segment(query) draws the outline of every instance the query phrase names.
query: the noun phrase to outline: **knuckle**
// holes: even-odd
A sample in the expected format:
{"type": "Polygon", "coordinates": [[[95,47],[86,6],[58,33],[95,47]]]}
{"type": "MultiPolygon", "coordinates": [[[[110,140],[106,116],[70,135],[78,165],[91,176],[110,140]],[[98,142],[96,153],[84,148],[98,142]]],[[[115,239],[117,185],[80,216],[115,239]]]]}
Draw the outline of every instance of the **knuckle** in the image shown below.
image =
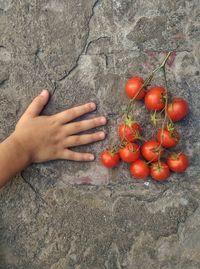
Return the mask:
{"type": "Polygon", "coordinates": [[[74,125],[75,129],[79,130],[80,129],[84,126],[84,123],[80,122],[74,122],[74,125]]]}
{"type": "Polygon", "coordinates": [[[71,117],[76,118],[78,117],[78,110],[75,106],[75,108],[73,108],[69,110],[67,110],[67,114],[70,114],[71,117]]]}
{"type": "Polygon", "coordinates": [[[40,96],[35,97],[35,99],[33,101],[37,103],[43,103],[43,99],[42,96],[38,95],[40,96]]]}
{"type": "Polygon", "coordinates": [[[88,154],[83,154],[82,157],[83,162],[84,161],[88,161],[89,159],[88,154]]]}
{"type": "Polygon", "coordinates": [[[72,159],[70,160],[75,160],[75,153],[70,151],[69,151],[67,153],[67,158],[72,159]]]}
{"type": "Polygon", "coordinates": [[[88,120],[87,125],[88,123],[88,127],[92,127],[97,125],[97,120],[95,119],[90,119],[92,120],[88,120]]]}
{"type": "Polygon", "coordinates": [[[53,156],[55,157],[59,156],[59,154],[60,150],[57,148],[56,147],[53,151],[53,156]]]}
{"type": "Polygon", "coordinates": [[[95,133],[94,135],[93,133],[93,139],[95,140],[99,139],[99,133],[95,133]]]}
{"type": "Polygon", "coordinates": [[[75,136],[75,143],[77,144],[81,144],[82,140],[81,136],[77,136],[76,138],[75,136]]]}
{"type": "Polygon", "coordinates": [[[58,125],[58,122],[56,117],[54,116],[50,116],[49,118],[48,116],[49,124],[52,124],[50,125],[54,126],[58,125]]]}
{"type": "Polygon", "coordinates": [[[50,131],[51,135],[52,138],[50,139],[52,140],[52,144],[56,145],[60,144],[63,139],[63,135],[62,134],[59,130],[55,129],[57,130],[54,129],[51,133],[50,131]]]}
{"type": "Polygon", "coordinates": [[[82,106],[82,111],[86,113],[89,111],[90,111],[91,108],[89,104],[86,104],[82,106]]]}
{"type": "Polygon", "coordinates": [[[96,124],[100,124],[100,118],[95,118],[94,123],[96,124]]]}

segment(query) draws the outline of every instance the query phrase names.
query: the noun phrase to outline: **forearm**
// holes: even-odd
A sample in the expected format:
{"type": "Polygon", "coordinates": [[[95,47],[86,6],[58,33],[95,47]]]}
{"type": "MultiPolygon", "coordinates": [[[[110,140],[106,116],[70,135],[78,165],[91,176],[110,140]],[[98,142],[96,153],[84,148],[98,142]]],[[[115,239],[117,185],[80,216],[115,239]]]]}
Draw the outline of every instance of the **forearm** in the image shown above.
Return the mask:
{"type": "Polygon", "coordinates": [[[30,161],[25,151],[15,138],[13,133],[11,135],[0,144],[0,188],[8,182],[11,178],[30,164],[30,161]]]}

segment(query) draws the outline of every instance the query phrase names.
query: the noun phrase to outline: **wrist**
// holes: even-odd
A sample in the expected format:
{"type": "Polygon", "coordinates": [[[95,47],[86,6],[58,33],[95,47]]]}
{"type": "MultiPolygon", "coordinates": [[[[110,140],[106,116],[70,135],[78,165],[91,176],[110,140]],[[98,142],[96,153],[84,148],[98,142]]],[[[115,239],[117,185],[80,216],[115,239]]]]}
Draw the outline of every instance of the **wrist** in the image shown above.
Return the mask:
{"type": "Polygon", "coordinates": [[[23,144],[22,140],[21,142],[20,140],[14,131],[6,140],[5,142],[9,144],[13,152],[14,151],[17,155],[18,153],[19,158],[24,165],[25,167],[31,164],[32,162],[31,154],[29,154],[28,150],[26,148],[23,144]]]}

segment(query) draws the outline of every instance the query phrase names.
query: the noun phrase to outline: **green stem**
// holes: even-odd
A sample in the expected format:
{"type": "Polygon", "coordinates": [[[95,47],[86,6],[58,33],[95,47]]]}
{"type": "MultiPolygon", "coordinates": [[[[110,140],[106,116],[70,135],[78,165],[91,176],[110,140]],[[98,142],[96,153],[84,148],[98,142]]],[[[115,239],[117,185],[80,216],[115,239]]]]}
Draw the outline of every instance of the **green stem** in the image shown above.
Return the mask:
{"type": "Polygon", "coordinates": [[[172,51],[170,51],[163,60],[160,65],[153,70],[151,74],[147,77],[137,93],[134,97],[134,98],[131,99],[128,104],[127,109],[125,115],[126,113],[126,117],[129,117],[129,115],[132,109],[132,105],[138,95],[139,95],[143,88],[147,87],[149,85],[153,78],[156,72],[163,68],[164,66],[165,68],[165,65],[170,55],[171,55],[172,51]]]}
{"type": "MultiPolygon", "coordinates": [[[[164,77],[165,86],[166,90],[165,97],[165,106],[164,108],[165,112],[165,116],[162,124],[161,133],[161,142],[159,147],[161,148],[164,138],[164,130],[167,120],[167,114],[166,110],[167,112],[168,100],[168,85],[166,77],[165,64],[162,68],[163,73],[164,77]]],[[[159,159],[158,160],[160,164],[160,154],[159,156],[159,159]]]]}

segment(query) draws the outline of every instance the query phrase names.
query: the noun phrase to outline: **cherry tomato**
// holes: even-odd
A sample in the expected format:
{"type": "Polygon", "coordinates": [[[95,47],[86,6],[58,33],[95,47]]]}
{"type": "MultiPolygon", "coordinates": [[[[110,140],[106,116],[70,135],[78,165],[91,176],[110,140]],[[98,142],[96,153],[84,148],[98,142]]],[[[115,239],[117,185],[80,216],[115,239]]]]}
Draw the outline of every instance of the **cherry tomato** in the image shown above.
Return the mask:
{"type": "Polygon", "coordinates": [[[143,179],[149,176],[150,172],[150,170],[148,166],[144,160],[136,160],[136,161],[132,163],[130,167],[130,171],[132,176],[139,179],[143,179]]]}
{"type": "Polygon", "coordinates": [[[174,98],[172,101],[172,103],[168,104],[167,110],[168,116],[173,122],[179,121],[183,119],[188,113],[189,109],[187,101],[181,98],[174,98]]]}
{"type": "Polygon", "coordinates": [[[148,110],[156,110],[158,111],[163,109],[165,105],[165,101],[164,99],[166,91],[165,88],[158,86],[154,86],[156,87],[151,87],[147,92],[145,96],[145,105],[148,110]]]}
{"type": "Polygon", "coordinates": [[[169,177],[170,173],[170,172],[169,168],[167,164],[161,161],[161,162],[157,163],[159,162],[152,163],[150,171],[151,176],[154,180],[159,181],[164,181],[169,177]]]}
{"type": "Polygon", "coordinates": [[[142,131],[140,124],[129,119],[126,119],[124,124],[123,122],[119,127],[118,132],[121,139],[127,141],[132,142],[137,139],[140,135],[142,131]]]}
{"type": "Polygon", "coordinates": [[[121,159],[124,161],[129,163],[132,162],[136,161],[139,157],[140,155],[139,146],[135,143],[127,143],[124,147],[119,150],[119,154],[121,159]]]}
{"type": "Polygon", "coordinates": [[[146,142],[142,145],[141,150],[141,152],[144,158],[149,161],[157,161],[159,157],[163,155],[163,150],[160,146],[160,143],[156,141],[152,140],[150,140],[146,142]]]}
{"type": "Polygon", "coordinates": [[[117,166],[120,159],[119,153],[114,152],[107,150],[106,150],[102,152],[100,158],[101,162],[104,166],[108,168],[112,168],[117,166]]]}
{"type": "Polygon", "coordinates": [[[187,156],[183,153],[171,153],[168,158],[167,161],[167,163],[171,171],[172,170],[174,172],[184,172],[187,168],[189,164],[189,161],[187,156]]]}
{"type": "Polygon", "coordinates": [[[163,147],[168,148],[173,147],[177,145],[180,139],[179,133],[178,133],[176,129],[173,128],[170,130],[171,129],[167,127],[163,129],[163,132],[162,129],[159,129],[157,135],[157,139],[158,141],[163,147]]]}
{"type": "Polygon", "coordinates": [[[135,100],[139,100],[143,99],[145,95],[145,91],[144,88],[141,90],[139,94],[138,93],[142,86],[144,82],[145,81],[141,78],[142,77],[137,76],[130,78],[127,82],[125,88],[126,93],[129,98],[134,98],[135,100]]]}

